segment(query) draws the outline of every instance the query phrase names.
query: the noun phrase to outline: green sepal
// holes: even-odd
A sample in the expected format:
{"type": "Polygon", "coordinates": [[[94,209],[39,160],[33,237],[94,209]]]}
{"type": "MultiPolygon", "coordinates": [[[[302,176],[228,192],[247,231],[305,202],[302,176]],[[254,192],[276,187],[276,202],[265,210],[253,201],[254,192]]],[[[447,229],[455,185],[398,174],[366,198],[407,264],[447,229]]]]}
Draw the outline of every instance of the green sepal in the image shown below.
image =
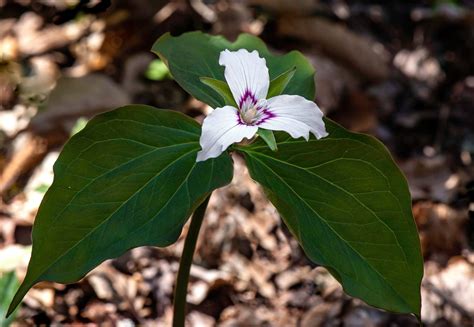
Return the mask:
{"type": "Polygon", "coordinates": [[[282,94],[288,84],[295,74],[296,70],[296,66],[292,68],[281,74],[272,80],[271,80],[268,92],[267,98],[269,98],[282,94]]]}
{"type": "Polygon", "coordinates": [[[275,137],[273,131],[265,129],[259,129],[258,131],[258,135],[262,138],[272,151],[277,151],[278,149],[275,137]]]}
{"type": "Polygon", "coordinates": [[[234,99],[230,89],[227,83],[226,82],[215,79],[208,77],[199,77],[200,81],[204,84],[210,87],[220,95],[225,102],[226,105],[230,105],[236,107],[237,107],[237,105],[234,99]]]}

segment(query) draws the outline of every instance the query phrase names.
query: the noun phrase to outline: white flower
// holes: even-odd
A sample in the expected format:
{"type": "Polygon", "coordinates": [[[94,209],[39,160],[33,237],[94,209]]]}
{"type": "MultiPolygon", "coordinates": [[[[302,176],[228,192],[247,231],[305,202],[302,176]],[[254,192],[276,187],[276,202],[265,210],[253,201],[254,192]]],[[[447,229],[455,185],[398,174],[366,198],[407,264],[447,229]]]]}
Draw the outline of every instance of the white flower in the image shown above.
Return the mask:
{"type": "Polygon", "coordinates": [[[245,138],[250,139],[256,134],[259,128],[278,131],[285,131],[294,138],[304,137],[308,141],[310,131],[318,139],[328,135],[322,118],[323,114],[315,103],[297,95],[279,95],[266,100],[270,82],[268,70],[265,59],[260,57],[257,51],[248,52],[245,48],[234,52],[227,50],[220,52],[219,64],[225,67],[225,78],[227,82],[238,107],[228,106],[217,108],[204,119],[200,143],[202,149],[197,156],[197,162],[217,157],[232,144],[241,141],[245,138]]]}

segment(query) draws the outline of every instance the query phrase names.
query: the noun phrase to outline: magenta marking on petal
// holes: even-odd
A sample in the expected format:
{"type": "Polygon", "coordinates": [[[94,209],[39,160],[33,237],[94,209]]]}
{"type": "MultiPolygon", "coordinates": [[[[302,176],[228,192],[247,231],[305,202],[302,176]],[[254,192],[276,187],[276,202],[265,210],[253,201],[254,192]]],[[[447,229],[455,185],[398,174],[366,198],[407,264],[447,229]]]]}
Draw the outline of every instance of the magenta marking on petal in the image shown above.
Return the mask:
{"type": "Polygon", "coordinates": [[[258,126],[270,119],[275,118],[277,115],[266,108],[262,111],[261,115],[263,116],[254,124],[258,126]]]}
{"type": "Polygon", "coordinates": [[[250,100],[254,106],[257,102],[257,100],[253,92],[252,92],[248,89],[246,89],[239,101],[239,107],[241,110],[243,105],[246,101],[250,100]]]}
{"type": "Polygon", "coordinates": [[[237,112],[237,123],[240,125],[248,125],[247,123],[243,121],[239,112],[237,112]]]}

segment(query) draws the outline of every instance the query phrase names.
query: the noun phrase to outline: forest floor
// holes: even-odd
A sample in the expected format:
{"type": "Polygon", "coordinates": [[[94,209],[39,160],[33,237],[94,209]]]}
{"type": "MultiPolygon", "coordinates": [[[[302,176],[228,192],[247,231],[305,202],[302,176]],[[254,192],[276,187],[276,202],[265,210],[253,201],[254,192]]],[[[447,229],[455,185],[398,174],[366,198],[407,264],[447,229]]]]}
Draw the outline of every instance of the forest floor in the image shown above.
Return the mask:
{"type": "MultiPolygon", "coordinates": [[[[185,93],[168,75],[165,66],[148,51],[156,39],[166,31],[178,34],[193,30],[200,30],[234,39],[241,31],[259,35],[276,54],[298,49],[310,59],[316,70],[316,101],[326,114],[350,130],[372,134],[385,143],[408,179],[425,262],[425,274],[422,285],[422,319],[426,326],[473,326],[474,319],[474,3],[470,1],[412,1],[408,3],[334,0],[150,1],[96,1],[0,0],[0,288],[0,326],[11,289],[24,277],[31,250],[31,232],[38,207],[53,178],[52,167],[64,143],[94,115],[128,103],[138,103],[179,110],[201,121],[209,108],[185,93]]],[[[190,326],[417,326],[415,317],[389,313],[376,309],[348,296],[326,270],[309,261],[257,184],[251,180],[241,158],[234,155],[235,175],[232,184],[215,192],[211,199],[192,267],[188,299],[190,326]]],[[[114,260],[107,260],[76,284],[40,283],[28,293],[15,316],[15,325],[56,324],[97,324],[114,326],[151,325],[170,326],[172,315],[172,293],[187,225],[177,244],[163,249],[147,247],[134,249],[114,260]]]]}

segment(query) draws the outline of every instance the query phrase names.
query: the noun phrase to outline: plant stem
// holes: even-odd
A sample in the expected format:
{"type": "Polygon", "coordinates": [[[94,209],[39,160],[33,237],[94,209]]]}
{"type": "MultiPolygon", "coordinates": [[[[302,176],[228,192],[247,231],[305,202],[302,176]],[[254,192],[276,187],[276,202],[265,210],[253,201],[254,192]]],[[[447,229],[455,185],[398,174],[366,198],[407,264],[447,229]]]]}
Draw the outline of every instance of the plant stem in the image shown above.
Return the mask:
{"type": "Polygon", "coordinates": [[[185,241],[175,286],[174,295],[174,300],[173,327],[185,327],[186,305],[186,299],[190,270],[198,236],[202,223],[209,200],[210,194],[199,207],[195,211],[192,218],[185,241]]]}

